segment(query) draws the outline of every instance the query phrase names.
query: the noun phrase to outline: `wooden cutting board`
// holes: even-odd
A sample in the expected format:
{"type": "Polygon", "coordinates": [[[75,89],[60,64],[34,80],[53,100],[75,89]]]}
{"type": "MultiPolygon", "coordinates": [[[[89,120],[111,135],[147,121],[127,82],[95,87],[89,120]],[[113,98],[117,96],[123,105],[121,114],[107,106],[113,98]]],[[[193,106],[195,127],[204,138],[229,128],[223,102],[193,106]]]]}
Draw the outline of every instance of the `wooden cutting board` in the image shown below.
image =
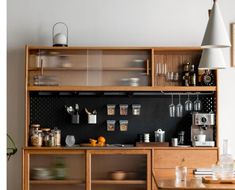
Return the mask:
{"type": "Polygon", "coordinates": [[[235,184],[235,178],[229,179],[213,179],[213,178],[209,176],[204,176],[206,177],[202,177],[202,181],[203,183],[214,184],[235,184]]]}

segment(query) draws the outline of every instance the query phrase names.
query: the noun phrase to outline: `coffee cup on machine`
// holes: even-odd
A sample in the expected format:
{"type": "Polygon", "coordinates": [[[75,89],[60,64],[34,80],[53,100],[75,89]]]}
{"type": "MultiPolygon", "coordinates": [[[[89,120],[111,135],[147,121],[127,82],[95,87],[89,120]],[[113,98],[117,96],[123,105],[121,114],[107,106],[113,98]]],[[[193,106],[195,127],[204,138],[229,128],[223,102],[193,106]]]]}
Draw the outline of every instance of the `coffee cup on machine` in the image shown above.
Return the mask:
{"type": "Polygon", "coordinates": [[[195,141],[204,142],[206,141],[206,135],[204,134],[200,134],[196,135],[193,137],[195,141]]]}

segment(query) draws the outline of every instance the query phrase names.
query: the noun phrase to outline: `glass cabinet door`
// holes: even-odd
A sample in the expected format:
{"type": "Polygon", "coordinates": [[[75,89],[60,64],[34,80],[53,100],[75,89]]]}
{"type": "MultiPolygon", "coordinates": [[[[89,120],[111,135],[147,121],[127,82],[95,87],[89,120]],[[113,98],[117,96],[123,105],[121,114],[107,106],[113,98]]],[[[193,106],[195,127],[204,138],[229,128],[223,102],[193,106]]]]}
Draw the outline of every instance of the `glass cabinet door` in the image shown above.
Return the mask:
{"type": "Polygon", "coordinates": [[[148,165],[150,164],[148,161],[148,154],[134,154],[130,151],[126,152],[126,154],[121,154],[121,152],[117,152],[113,153],[110,150],[105,153],[91,154],[91,176],[90,174],[91,182],[91,190],[117,190],[121,188],[131,190],[137,189],[140,190],[146,190],[148,186],[149,180],[149,174],[148,165]]]}
{"type": "Polygon", "coordinates": [[[24,188],[24,190],[42,190],[40,189],[49,190],[53,189],[60,190],[85,190],[85,154],[80,152],[77,154],[65,153],[59,152],[53,153],[53,151],[49,152],[50,151],[40,151],[40,153],[36,153],[34,154],[28,153],[28,170],[25,174],[25,179],[27,188],[24,188]]]}
{"type": "Polygon", "coordinates": [[[46,49],[28,49],[28,84],[32,86],[147,86],[151,84],[151,50],[139,49],[91,49],[65,48],[63,49],[50,48],[46,49]]]}

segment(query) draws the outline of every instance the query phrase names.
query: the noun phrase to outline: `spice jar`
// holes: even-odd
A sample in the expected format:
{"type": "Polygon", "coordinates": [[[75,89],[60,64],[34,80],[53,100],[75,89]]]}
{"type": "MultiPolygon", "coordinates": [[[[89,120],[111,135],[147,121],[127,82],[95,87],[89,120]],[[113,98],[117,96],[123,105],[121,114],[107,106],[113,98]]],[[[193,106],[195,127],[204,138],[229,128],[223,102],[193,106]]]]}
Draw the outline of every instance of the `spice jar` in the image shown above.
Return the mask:
{"type": "Polygon", "coordinates": [[[117,107],[113,104],[108,104],[107,107],[107,115],[115,115],[115,107],[117,107]]]}
{"type": "Polygon", "coordinates": [[[37,130],[33,131],[33,132],[30,139],[31,139],[31,144],[32,146],[41,147],[42,145],[42,131],[40,130],[37,130]]]}
{"type": "Polygon", "coordinates": [[[132,107],[132,114],[135,115],[140,115],[140,113],[141,105],[137,104],[133,104],[132,107]]]}
{"type": "Polygon", "coordinates": [[[115,131],[115,122],[117,121],[113,120],[107,120],[107,131],[115,131]]]}
{"type": "Polygon", "coordinates": [[[120,115],[128,115],[128,105],[126,104],[120,104],[119,107],[120,111],[120,115]]]}
{"type": "Polygon", "coordinates": [[[43,133],[43,146],[49,146],[50,134],[50,128],[44,128],[42,129],[43,133]]]}
{"type": "Polygon", "coordinates": [[[120,131],[127,131],[128,129],[128,120],[121,120],[119,121],[120,127],[120,131]]]}
{"type": "Polygon", "coordinates": [[[48,147],[54,147],[55,145],[55,140],[54,133],[50,132],[52,133],[49,133],[49,141],[47,143],[48,147]]]}
{"type": "Polygon", "coordinates": [[[61,146],[61,130],[59,130],[56,126],[52,131],[52,132],[54,135],[54,146],[61,146]]]}

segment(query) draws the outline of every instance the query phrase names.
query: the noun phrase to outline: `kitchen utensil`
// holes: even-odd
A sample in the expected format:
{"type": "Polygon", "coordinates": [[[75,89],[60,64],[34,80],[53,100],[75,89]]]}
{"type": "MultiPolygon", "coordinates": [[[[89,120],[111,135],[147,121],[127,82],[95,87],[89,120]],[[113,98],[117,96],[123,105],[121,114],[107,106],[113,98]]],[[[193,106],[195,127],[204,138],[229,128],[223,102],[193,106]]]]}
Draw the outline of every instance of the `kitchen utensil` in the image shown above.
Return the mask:
{"type": "Polygon", "coordinates": [[[173,93],[171,96],[171,104],[169,106],[169,116],[171,117],[175,117],[175,106],[173,102],[173,93]]]}
{"type": "Polygon", "coordinates": [[[183,105],[181,103],[181,97],[179,94],[179,102],[176,107],[176,116],[178,117],[182,117],[183,115],[183,105]]]}
{"type": "Polygon", "coordinates": [[[53,178],[51,170],[48,168],[32,168],[30,174],[30,178],[36,180],[48,180],[53,178]]]}
{"type": "Polygon", "coordinates": [[[185,139],[184,137],[185,135],[185,131],[180,131],[178,134],[178,144],[180,145],[184,145],[185,141],[184,143],[185,139]]]}
{"type": "Polygon", "coordinates": [[[192,102],[189,98],[189,94],[188,93],[188,98],[185,103],[185,111],[192,111],[193,107],[193,103],[192,102]]]}

